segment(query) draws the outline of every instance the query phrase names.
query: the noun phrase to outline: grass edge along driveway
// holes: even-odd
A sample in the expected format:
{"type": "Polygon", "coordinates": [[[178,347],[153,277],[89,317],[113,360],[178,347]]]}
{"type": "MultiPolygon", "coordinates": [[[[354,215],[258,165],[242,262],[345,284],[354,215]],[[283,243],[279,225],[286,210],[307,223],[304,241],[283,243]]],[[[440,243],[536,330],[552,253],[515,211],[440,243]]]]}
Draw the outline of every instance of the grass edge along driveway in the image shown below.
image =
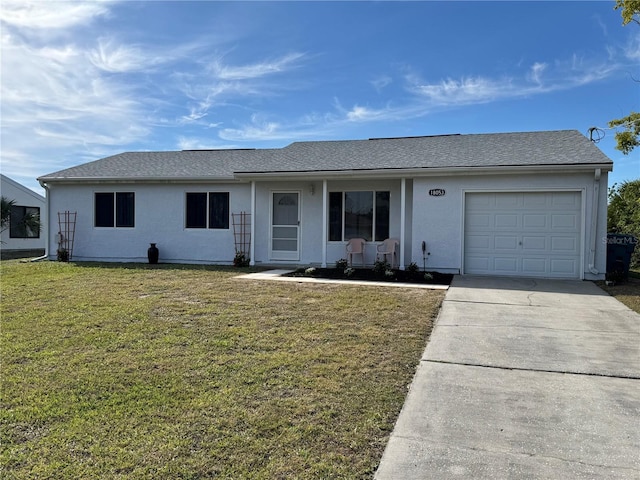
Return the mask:
{"type": "Polygon", "coordinates": [[[37,263],[2,262],[1,394],[1,478],[154,478],[372,478],[405,397],[444,293],[426,290],[248,281],[232,278],[242,271],[215,267],[37,263]]]}

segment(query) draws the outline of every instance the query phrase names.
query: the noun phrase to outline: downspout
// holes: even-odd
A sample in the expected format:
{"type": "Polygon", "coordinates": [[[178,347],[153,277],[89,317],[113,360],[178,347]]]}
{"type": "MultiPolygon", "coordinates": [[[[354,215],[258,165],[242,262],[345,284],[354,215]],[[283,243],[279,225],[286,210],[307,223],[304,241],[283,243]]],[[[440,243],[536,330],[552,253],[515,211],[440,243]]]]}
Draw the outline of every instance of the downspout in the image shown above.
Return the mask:
{"type": "Polygon", "coordinates": [[[328,228],[328,199],[327,201],[328,193],[328,187],[327,178],[323,179],[322,198],[323,205],[322,208],[322,260],[321,267],[326,269],[327,265],[327,250],[328,228]]]}
{"type": "Polygon", "coordinates": [[[601,169],[596,169],[595,171],[593,195],[593,200],[591,220],[591,238],[590,253],[588,269],[591,274],[596,275],[600,273],[595,267],[595,260],[597,241],[597,227],[598,223],[597,221],[598,215],[600,182],[601,174],[601,169]]]}
{"type": "Polygon", "coordinates": [[[405,253],[405,238],[406,218],[405,220],[406,212],[406,178],[403,177],[401,180],[401,190],[400,194],[401,198],[400,226],[400,239],[399,254],[400,258],[399,267],[401,270],[405,270],[405,261],[404,257],[405,253]]]}
{"type": "Polygon", "coordinates": [[[251,204],[250,223],[251,238],[250,245],[250,259],[249,266],[255,266],[255,243],[256,239],[255,228],[256,221],[255,216],[256,188],[256,182],[251,180],[251,193],[250,200],[251,204]]]}
{"type": "MultiPolygon", "coordinates": [[[[38,180],[39,184],[45,191],[45,201],[46,216],[45,239],[45,251],[43,256],[31,259],[30,258],[30,262],[34,262],[43,260],[48,259],[50,234],[50,200],[49,189],[45,182],[38,180]]],[[[42,221],[41,223],[41,229],[42,227],[42,221]]]]}

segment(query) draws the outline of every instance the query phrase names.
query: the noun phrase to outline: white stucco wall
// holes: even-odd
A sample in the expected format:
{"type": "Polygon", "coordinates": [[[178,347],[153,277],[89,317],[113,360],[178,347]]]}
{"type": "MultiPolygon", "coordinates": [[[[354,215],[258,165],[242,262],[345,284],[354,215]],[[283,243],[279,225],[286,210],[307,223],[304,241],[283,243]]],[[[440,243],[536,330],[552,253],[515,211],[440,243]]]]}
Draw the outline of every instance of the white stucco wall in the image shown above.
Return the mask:
{"type": "Polygon", "coordinates": [[[46,240],[46,227],[47,223],[46,216],[46,203],[45,198],[33,191],[13,180],[3,175],[0,175],[0,187],[1,195],[9,200],[14,200],[16,206],[35,207],[40,208],[41,228],[39,238],[11,238],[9,228],[0,234],[0,239],[3,243],[0,246],[3,250],[21,250],[44,249],[46,240]]]}
{"type": "Polygon", "coordinates": [[[603,172],[599,182],[598,219],[595,269],[602,273],[593,275],[589,270],[591,223],[593,211],[594,173],[572,174],[490,175],[431,177],[415,179],[413,186],[413,209],[412,260],[422,266],[421,241],[426,241],[431,254],[428,258],[427,268],[445,272],[459,273],[462,267],[463,247],[464,191],[520,191],[578,190],[583,191],[584,206],[582,249],[584,278],[590,279],[603,278],[606,264],[606,214],[607,173],[603,172]],[[439,197],[428,196],[429,189],[442,188],[446,191],[445,196],[439,197]]]}
{"type": "MultiPolygon", "coordinates": [[[[73,261],[91,260],[147,262],[146,251],[151,242],[157,243],[160,252],[160,262],[209,263],[230,264],[235,254],[232,221],[228,230],[185,229],[185,192],[225,191],[230,193],[230,213],[251,212],[251,183],[191,184],[121,184],[92,186],[70,185],[54,185],[50,187],[51,237],[49,251],[53,258],[56,252],[57,212],[68,210],[78,212],[73,261]],[[132,191],[136,194],[135,228],[97,228],[93,226],[94,192],[132,191]]],[[[462,269],[464,191],[531,191],[570,190],[583,192],[583,269],[585,278],[603,278],[603,273],[592,274],[589,269],[594,174],[543,174],[518,175],[480,175],[424,177],[406,180],[405,266],[414,261],[422,267],[421,242],[426,240],[429,253],[427,269],[456,273],[462,269]],[[430,197],[428,190],[442,187],[447,193],[442,197],[430,197]]],[[[254,261],[256,265],[319,265],[322,261],[323,240],[322,210],[322,181],[294,180],[256,182],[256,207],[254,241],[254,261]],[[300,193],[301,210],[300,227],[300,258],[295,261],[274,261],[269,255],[271,195],[276,191],[296,191],[300,193]]],[[[328,180],[328,191],[389,190],[391,199],[390,236],[400,238],[401,179],[356,180],[328,180]]],[[[606,262],[606,210],[607,176],[604,172],[599,182],[598,216],[595,269],[604,273],[606,262]]],[[[337,259],[346,258],[344,242],[327,242],[326,264],[331,267],[337,259]]],[[[373,264],[376,254],[375,241],[366,246],[366,264],[373,264]]]]}
{"type": "Polygon", "coordinates": [[[54,185],[50,187],[51,219],[50,257],[55,258],[57,247],[54,234],[58,232],[58,220],[57,213],[66,211],[77,212],[77,220],[73,253],[73,261],[117,261],[146,262],[149,243],[156,243],[159,249],[159,261],[181,263],[231,263],[235,253],[232,220],[228,229],[185,229],[185,200],[187,192],[229,192],[230,212],[250,211],[250,184],[218,184],[212,185],[200,184],[192,185],[182,184],[142,185],[124,184],[87,186],[77,185],[54,185]],[[102,228],[94,226],[94,192],[135,192],[135,226],[131,228],[102,228]]]}

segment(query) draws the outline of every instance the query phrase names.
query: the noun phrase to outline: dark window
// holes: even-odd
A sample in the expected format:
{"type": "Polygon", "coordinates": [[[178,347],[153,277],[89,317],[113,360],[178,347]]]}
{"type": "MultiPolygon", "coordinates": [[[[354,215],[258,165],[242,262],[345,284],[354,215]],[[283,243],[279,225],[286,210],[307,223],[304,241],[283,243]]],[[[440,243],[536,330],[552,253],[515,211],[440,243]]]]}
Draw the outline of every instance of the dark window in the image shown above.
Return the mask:
{"type": "Polygon", "coordinates": [[[134,197],[135,197],[133,192],[116,192],[116,227],[134,227],[134,203],[135,205],[134,197]]]}
{"type": "Polygon", "coordinates": [[[225,229],[229,228],[229,192],[212,192],[208,193],[200,192],[190,192],[186,194],[186,228],[198,228],[225,229]]]}
{"type": "Polygon", "coordinates": [[[135,196],[134,192],[97,192],[95,195],[95,227],[102,227],[134,227],[135,209],[135,196]]]}
{"type": "Polygon", "coordinates": [[[374,208],[373,201],[374,197],[371,191],[358,191],[354,192],[345,192],[344,197],[344,209],[345,213],[344,228],[345,241],[354,238],[362,238],[370,242],[373,238],[373,216],[374,208]]]}
{"type": "Polygon", "coordinates": [[[206,222],[207,218],[206,214],[207,208],[207,193],[186,193],[186,228],[206,228],[206,222]]]}
{"type": "Polygon", "coordinates": [[[95,193],[95,227],[114,227],[114,193],[95,193]]]}
{"type": "Polygon", "coordinates": [[[386,191],[379,192],[376,192],[375,203],[375,241],[381,241],[389,238],[390,198],[390,192],[386,191]]]}
{"type": "Polygon", "coordinates": [[[342,192],[329,192],[329,241],[342,241],[342,200],[343,196],[342,192]]]}
{"type": "Polygon", "coordinates": [[[337,241],[348,240],[352,238],[363,238],[367,241],[381,241],[389,237],[390,197],[390,192],[386,191],[375,192],[369,191],[354,191],[350,192],[329,192],[329,241],[337,241]]]}
{"type": "Polygon", "coordinates": [[[39,223],[40,221],[40,209],[37,207],[29,207],[13,205],[10,210],[10,220],[9,222],[10,238],[40,238],[40,233],[39,223]]]}
{"type": "Polygon", "coordinates": [[[211,192],[209,195],[209,228],[218,229],[229,229],[229,192],[211,192]]]}

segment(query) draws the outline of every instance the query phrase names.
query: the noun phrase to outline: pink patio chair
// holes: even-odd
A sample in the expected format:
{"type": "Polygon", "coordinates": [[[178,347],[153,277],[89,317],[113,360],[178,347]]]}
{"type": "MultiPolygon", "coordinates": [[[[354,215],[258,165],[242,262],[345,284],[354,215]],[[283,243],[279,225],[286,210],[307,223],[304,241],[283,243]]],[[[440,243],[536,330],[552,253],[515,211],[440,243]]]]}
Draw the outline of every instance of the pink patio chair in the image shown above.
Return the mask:
{"type": "Polygon", "coordinates": [[[399,240],[394,238],[389,238],[384,240],[382,244],[377,245],[376,260],[380,260],[379,259],[381,255],[386,262],[388,254],[391,258],[390,264],[393,269],[397,264],[397,248],[399,245],[399,240]]]}
{"type": "Polygon", "coordinates": [[[350,266],[354,265],[353,264],[353,255],[361,254],[362,258],[362,265],[364,268],[365,260],[364,256],[365,250],[365,240],[362,238],[353,238],[347,241],[346,248],[347,259],[350,266]]]}

